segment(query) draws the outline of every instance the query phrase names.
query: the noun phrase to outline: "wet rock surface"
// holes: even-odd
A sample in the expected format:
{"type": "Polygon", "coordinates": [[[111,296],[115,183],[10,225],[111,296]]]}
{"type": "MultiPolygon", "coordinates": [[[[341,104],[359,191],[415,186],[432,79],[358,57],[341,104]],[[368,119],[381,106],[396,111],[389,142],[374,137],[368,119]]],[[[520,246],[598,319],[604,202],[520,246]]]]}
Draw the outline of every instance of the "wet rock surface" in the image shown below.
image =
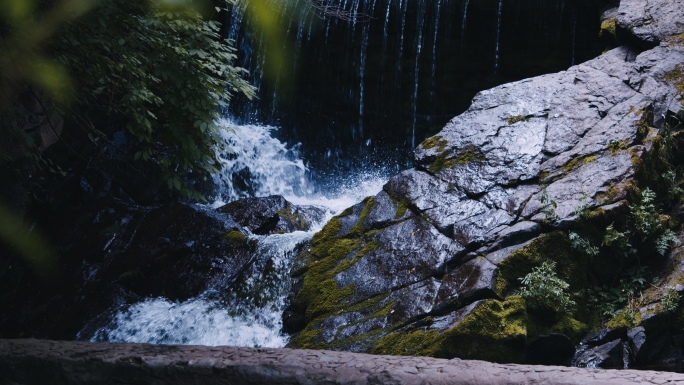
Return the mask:
{"type": "MultiPolygon", "coordinates": [[[[415,151],[415,167],[392,178],[378,195],[354,206],[328,224],[312,241],[312,248],[298,256],[290,314],[299,314],[299,326],[288,329],[296,333],[288,346],[399,354],[430,354],[442,357],[480,358],[522,363],[526,342],[549,330],[570,335],[577,343],[587,328],[575,320],[554,320],[554,325],[531,326],[537,320],[514,302],[517,280],[541,262],[537,251],[544,249],[568,265],[585,262],[570,250],[568,239],[562,232],[578,222],[578,207],[608,216],[625,212],[628,188],[635,181],[638,161],[650,150],[652,139],[664,125],[666,118],[682,110],[682,91],[674,78],[684,60],[684,44],[679,44],[676,35],[684,33],[684,26],[677,17],[684,9],[680,1],[665,0],[648,3],[627,0],[614,13],[624,36],[624,45],[566,71],[507,84],[479,93],[465,113],[452,119],[439,134],[425,141],[415,151]],[[421,306],[407,312],[410,316],[393,322],[377,304],[402,290],[427,281],[437,289],[430,307],[423,302],[431,297],[421,297],[421,306]],[[450,348],[468,335],[465,330],[488,330],[479,336],[504,350],[490,357],[482,348],[450,348]],[[646,20],[669,11],[669,15],[656,24],[646,20]],[[483,322],[485,312],[497,321],[483,322]],[[350,325],[365,325],[351,332],[350,325]]],[[[586,366],[623,366],[626,335],[597,341],[582,359],[586,366]]]]}
{"type": "Polygon", "coordinates": [[[239,225],[258,235],[265,235],[275,233],[283,233],[297,231],[306,231],[310,229],[311,225],[322,221],[326,214],[325,209],[313,206],[299,206],[293,205],[281,196],[272,196],[263,198],[248,198],[229,203],[219,208],[217,212],[229,214],[239,225]]]}
{"type": "Polygon", "coordinates": [[[240,282],[245,271],[256,268],[267,269],[267,261],[260,261],[255,267],[257,241],[251,238],[251,224],[260,223],[275,211],[278,218],[273,228],[281,232],[299,230],[304,225],[320,219],[324,212],[317,208],[302,208],[292,205],[281,197],[254,198],[243,204],[252,208],[248,213],[239,209],[241,202],[214,210],[178,203],[155,206],[138,206],[126,201],[109,198],[101,199],[75,212],[53,214],[51,221],[56,232],[51,234],[59,248],[57,256],[59,267],[51,281],[45,281],[29,273],[11,275],[1,281],[3,311],[0,328],[4,337],[31,336],[61,339],[75,339],[80,330],[80,338],[90,338],[97,329],[107,324],[116,309],[150,298],[163,297],[171,301],[183,301],[201,294],[210,288],[226,295],[240,282]],[[283,219],[285,213],[294,214],[288,217],[301,219],[298,223],[283,219]]]}
{"type": "Polygon", "coordinates": [[[617,370],[596,370],[553,366],[503,365],[479,361],[448,360],[422,357],[401,357],[377,356],[345,352],[301,350],[137,344],[113,344],[32,340],[0,340],[0,384],[30,385],[50,383],[75,385],[88,384],[249,384],[343,384],[347,385],[386,384],[406,385],[431,384],[439,385],[510,384],[604,385],[623,384],[684,384],[684,375],[651,371],[617,370]]]}

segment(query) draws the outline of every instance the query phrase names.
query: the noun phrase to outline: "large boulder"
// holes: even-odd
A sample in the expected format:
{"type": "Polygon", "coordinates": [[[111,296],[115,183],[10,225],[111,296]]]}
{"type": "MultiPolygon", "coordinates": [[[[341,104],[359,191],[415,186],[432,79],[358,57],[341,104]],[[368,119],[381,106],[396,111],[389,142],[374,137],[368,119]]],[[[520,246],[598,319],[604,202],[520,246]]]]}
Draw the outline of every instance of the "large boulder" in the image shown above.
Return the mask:
{"type": "MultiPolygon", "coordinates": [[[[556,260],[574,291],[611,266],[590,266],[590,262],[571,249],[565,230],[578,223],[578,208],[608,217],[625,213],[625,200],[636,178],[641,162],[666,118],[683,109],[684,44],[668,41],[642,52],[643,46],[627,45],[608,51],[600,57],[564,71],[504,85],[478,93],[468,111],[450,121],[439,134],[425,141],[415,151],[415,167],[392,178],[379,193],[332,219],[299,256],[292,273],[296,280],[285,320],[286,330],[295,333],[290,347],[338,349],[367,352],[492,359],[500,361],[523,361],[527,339],[551,332],[563,333],[578,341],[587,326],[567,316],[547,324],[531,325],[538,315],[528,313],[513,290],[521,277],[542,260],[556,260]]],[[[636,1],[624,1],[616,16],[624,31],[644,41],[646,35],[660,41],[684,32],[684,25],[673,17],[649,26],[647,33],[626,18],[636,1]]],[[[646,12],[681,14],[681,1],[662,0],[649,3],[646,12]]]]}

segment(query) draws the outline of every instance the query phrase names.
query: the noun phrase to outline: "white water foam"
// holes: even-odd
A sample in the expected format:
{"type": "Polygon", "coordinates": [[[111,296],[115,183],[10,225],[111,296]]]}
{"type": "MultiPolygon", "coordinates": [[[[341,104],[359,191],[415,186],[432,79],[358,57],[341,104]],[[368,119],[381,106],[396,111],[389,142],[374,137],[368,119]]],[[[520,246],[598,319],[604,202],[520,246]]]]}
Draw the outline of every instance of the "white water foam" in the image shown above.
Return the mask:
{"type": "Polygon", "coordinates": [[[224,204],[241,198],[280,195],[287,197],[296,196],[307,196],[313,194],[314,188],[307,176],[307,169],[299,155],[298,146],[287,148],[287,143],[282,143],[271,135],[277,128],[271,126],[249,125],[236,125],[227,119],[222,119],[218,124],[224,128],[221,132],[224,147],[217,149],[216,155],[221,165],[221,171],[214,175],[214,181],[219,187],[213,205],[219,207],[224,204]]]}
{"type": "Polygon", "coordinates": [[[225,202],[248,196],[233,185],[234,173],[249,173],[253,179],[252,196],[284,195],[293,204],[322,206],[328,209],[328,217],[309,231],[266,236],[255,236],[259,243],[254,264],[248,271],[240,289],[240,293],[259,293],[250,298],[233,293],[226,298],[213,289],[184,302],[173,302],[163,298],[151,298],[135,304],[117,309],[109,324],[99,329],[91,337],[79,334],[78,338],[92,341],[137,342],[162,344],[223,345],[260,347],[284,347],[290,338],[281,332],[283,312],[286,306],[286,297],[292,283],[289,274],[297,246],[312,237],[330,217],[359,202],[364,198],[378,193],[389,177],[382,171],[365,172],[342,179],[334,186],[324,186],[328,194],[317,193],[307,177],[307,170],[295,147],[291,148],[270,136],[275,127],[257,126],[241,126],[230,129],[230,121],[222,121],[225,127],[224,138],[234,152],[222,151],[217,154],[224,167],[221,173],[214,177],[219,188],[216,199],[207,209],[222,206],[225,202]],[[266,275],[263,268],[269,261],[272,267],[266,275]]]}

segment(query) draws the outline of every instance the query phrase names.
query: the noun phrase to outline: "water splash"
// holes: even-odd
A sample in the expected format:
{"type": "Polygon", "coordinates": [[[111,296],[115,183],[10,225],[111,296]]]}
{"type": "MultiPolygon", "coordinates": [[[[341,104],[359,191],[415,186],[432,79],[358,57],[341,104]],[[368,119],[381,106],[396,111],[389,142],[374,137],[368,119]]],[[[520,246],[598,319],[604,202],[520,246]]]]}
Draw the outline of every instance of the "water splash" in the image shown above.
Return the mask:
{"type": "Polygon", "coordinates": [[[225,128],[223,138],[232,150],[218,150],[218,156],[225,168],[214,177],[217,185],[217,200],[205,208],[209,209],[223,205],[223,199],[229,201],[239,198],[248,193],[234,186],[235,174],[250,174],[251,193],[255,196],[264,196],[276,193],[284,194],[288,200],[297,205],[314,205],[328,208],[328,216],[309,231],[265,236],[252,236],[259,242],[252,262],[235,285],[227,289],[219,284],[196,297],[182,302],[174,302],[164,298],[149,298],[135,304],[114,309],[109,323],[87,336],[83,330],[76,338],[94,341],[133,342],[163,344],[224,345],[262,347],[283,347],[290,338],[281,332],[282,316],[286,306],[286,297],[293,283],[289,273],[299,246],[310,239],[331,217],[365,198],[377,194],[389,177],[380,167],[368,172],[361,172],[352,177],[314,189],[306,174],[306,168],[295,147],[291,148],[271,136],[275,127],[252,125],[236,126],[227,121],[220,122],[225,128]]]}
{"type": "Polygon", "coordinates": [[[277,128],[271,126],[253,125],[234,125],[230,120],[224,119],[219,124],[225,128],[220,132],[225,146],[218,149],[216,154],[221,166],[221,172],[214,176],[214,182],[218,187],[214,205],[216,207],[235,200],[248,197],[261,197],[273,195],[282,195],[286,197],[301,196],[308,196],[313,194],[314,188],[307,176],[307,168],[299,155],[298,146],[288,148],[286,143],[281,142],[271,135],[277,128]]]}

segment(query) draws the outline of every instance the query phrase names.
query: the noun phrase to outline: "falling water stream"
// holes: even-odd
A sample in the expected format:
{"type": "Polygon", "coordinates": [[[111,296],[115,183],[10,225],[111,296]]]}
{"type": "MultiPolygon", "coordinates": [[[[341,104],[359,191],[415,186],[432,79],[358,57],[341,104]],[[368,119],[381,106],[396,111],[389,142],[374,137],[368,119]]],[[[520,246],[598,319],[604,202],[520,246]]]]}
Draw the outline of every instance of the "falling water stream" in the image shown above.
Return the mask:
{"type": "MultiPolygon", "coordinates": [[[[258,89],[258,99],[250,102],[237,101],[231,106],[230,119],[221,121],[225,146],[215,151],[224,168],[214,178],[217,189],[206,211],[241,198],[280,194],[293,203],[326,207],[328,218],[370,195],[376,194],[393,173],[411,166],[411,149],[446,123],[449,119],[466,109],[476,92],[502,83],[544,73],[559,71],[595,55],[599,8],[593,0],[420,0],[338,0],[340,6],[356,15],[368,16],[348,21],[319,17],[298,1],[272,0],[280,18],[286,18],[284,33],[287,39],[281,53],[288,53],[291,61],[279,63],[275,81],[265,75],[275,55],[265,42],[263,34],[243,11],[249,0],[241,0],[228,19],[227,35],[238,47],[239,65],[249,70],[249,79],[258,89]]],[[[174,302],[164,298],[149,298],[114,310],[109,324],[88,335],[78,335],[79,340],[277,347],[286,345],[289,337],[281,332],[282,315],[290,285],[289,270],[299,244],[310,239],[324,223],[318,223],[308,232],[252,237],[258,241],[254,263],[245,276],[243,292],[255,293],[258,298],[219,295],[212,289],[188,301],[174,302]],[[262,268],[269,262],[273,268],[265,277],[262,268]]]]}
{"type": "Polygon", "coordinates": [[[134,342],[169,344],[228,345],[238,346],[283,347],[290,337],[281,333],[282,315],[286,305],[285,300],[291,285],[290,270],[297,246],[311,238],[329,218],[366,197],[377,193],[390,176],[380,168],[356,174],[331,186],[313,186],[307,175],[307,170],[296,146],[290,147],[272,137],[274,127],[255,125],[237,125],[223,119],[223,135],[226,147],[216,153],[223,166],[222,171],[214,176],[218,188],[211,204],[203,208],[208,210],[247,196],[267,196],[278,194],[297,205],[313,205],[326,208],[329,215],[320,223],[314,224],[310,231],[262,236],[252,235],[258,243],[253,264],[248,269],[238,289],[242,293],[258,293],[258,298],[244,297],[235,290],[227,298],[214,287],[197,296],[182,302],[174,302],[164,298],[149,298],[130,306],[122,306],[114,312],[109,324],[99,329],[92,335],[79,334],[78,338],[94,341],[134,342]]]}

